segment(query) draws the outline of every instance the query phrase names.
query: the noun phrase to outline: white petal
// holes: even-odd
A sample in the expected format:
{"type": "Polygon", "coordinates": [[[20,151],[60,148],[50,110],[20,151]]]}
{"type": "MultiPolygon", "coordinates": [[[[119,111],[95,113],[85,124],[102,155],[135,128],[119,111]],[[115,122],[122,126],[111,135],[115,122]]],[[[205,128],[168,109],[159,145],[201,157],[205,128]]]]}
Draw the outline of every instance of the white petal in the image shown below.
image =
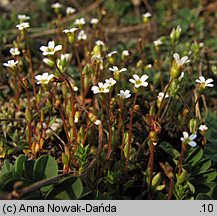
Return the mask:
{"type": "Polygon", "coordinates": [[[118,71],[118,67],[117,66],[113,66],[114,71],[118,71]]]}
{"type": "Polygon", "coordinates": [[[149,77],[149,75],[148,77],[145,73],[140,79],[143,81],[146,81],[149,77]]]}
{"type": "Polygon", "coordinates": [[[133,77],[135,80],[140,80],[140,77],[136,74],[134,74],[133,77]]]}
{"type": "Polygon", "coordinates": [[[179,61],[180,59],[180,58],[178,53],[174,53],[173,56],[176,61],[179,61]]]}
{"type": "Polygon", "coordinates": [[[138,84],[133,85],[136,87],[134,88],[138,88],[142,85],[138,84]]]}
{"type": "Polygon", "coordinates": [[[201,80],[197,79],[196,80],[197,83],[202,83],[201,80]]]}
{"type": "Polygon", "coordinates": [[[98,85],[100,88],[103,87],[103,83],[101,82],[99,82],[98,85]]]}
{"type": "Polygon", "coordinates": [[[91,90],[94,91],[99,90],[99,87],[95,86],[92,86],[91,90]]]}
{"type": "Polygon", "coordinates": [[[42,46],[41,45],[40,50],[44,52],[47,51],[48,48],[46,46],[42,46]]]}
{"type": "Polygon", "coordinates": [[[196,147],[197,143],[196,145],[196,142],[192,141],[188,143],[191,147],[196,147]]]}
{"type": "Polygon", "coordinates": [[[58,45],[55,47],[55,51],[58,51],[62,49],[62,45],[58,45]]]}
{"type": "Polygon", "coordinates": [[[53,41],[49,41],[48,43],[48,47],[52,49],[54,49],[55,45],[55,42],[53,41]]]}
{"type": "Polygon", "coordinates": [[[199,80],[204,83],[205,81],[205,79],[202,75],[201,77],[200,75],[199,80]]]}
{"type": "Polygon", "coordinates": [[[122,68],[120,71],[120,72],[124,72],[128,70],[126,68],[122,68]]]}
{"type": "Polygon", "coordinates": [[[109,92],[109,88],[108,90],[107,88],[103,90],[103,93],[108,93],[109,92]]]}
{"type": "Polygon", "coordinates": [[[213,87],[215,85],[213,84],[206,84],[207,87],[213,87]]]}
{"type": "Polygon", "coordinates": [[[50,80],[55,76],[52,74],[50,74],[48,77],[49,81],[50,80]]]}
{"type": "Polygon", "coordinates": [[[43,79],[47,79],[48,77],[48,73],[46,72],[47,73],[43,73],[42,76],[43,79]]]}
{"type": "Polygon", "coordinates": [[[136,81],[133,79],[129,79],[129,82],[133,83],[134,85],[136,81]]]}
{"type": "Polygon", "coordinates": [[[104,83],[103,86],[104,88],[108,88],[110,85],[108,83],[104,83]]]}
{"type": "Polygon", "coordinates": [[[37,80],[41,80],[41,75],[36,75],[35,78],[37,80]]]}
{"type": "Polygon", "coordinates": [[[188,60],[188,56],[185,56],[181,58],[181,61],[183,64],[189,62],[191,60],[188,60]]]}
{"type": "Polygon", "coordinates": [[[186,139],[190,137],[189,136],[187,132],[183,132],[183,136],[185,140],[186,139]]]}
{"type": "Polygon", "coordinates": [[[192,140],[193,140],[198,136],[196,134],[192,134],[192,136],[191,134],[189,138],[192,140]]]}
{"type": "Polygon", "coordinates": [[[141,85],[145,87],[149,86],[148,85],[148,82],[142,82],[141,85]]]}
{"type": "Polygon", "coordinates": [[[214,79],[210,78],[205,81],[207,84],[213,82],[213,80],[214,79]]]}

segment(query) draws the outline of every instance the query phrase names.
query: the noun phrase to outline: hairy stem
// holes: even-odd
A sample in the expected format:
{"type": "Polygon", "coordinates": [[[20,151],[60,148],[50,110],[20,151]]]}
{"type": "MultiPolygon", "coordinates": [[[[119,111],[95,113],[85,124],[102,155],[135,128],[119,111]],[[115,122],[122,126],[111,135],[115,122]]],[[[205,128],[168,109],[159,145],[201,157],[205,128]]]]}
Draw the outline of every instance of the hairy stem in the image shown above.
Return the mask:
{"type": "Polygon", "coordinates": [[[125,168],[126,166],[126,171],[128,168],[128,164],[130,155],[131,145],[132,129],[133,118],[133,114],[134,110],[133,110],[136,103],[137,98],[138,94],[138,92],[136,92],[133,103],[132,109],[130,113],[130,118],[129,129],[128,144],[127,144],[128,146],[127,151],[126,164],[125,168]]]}

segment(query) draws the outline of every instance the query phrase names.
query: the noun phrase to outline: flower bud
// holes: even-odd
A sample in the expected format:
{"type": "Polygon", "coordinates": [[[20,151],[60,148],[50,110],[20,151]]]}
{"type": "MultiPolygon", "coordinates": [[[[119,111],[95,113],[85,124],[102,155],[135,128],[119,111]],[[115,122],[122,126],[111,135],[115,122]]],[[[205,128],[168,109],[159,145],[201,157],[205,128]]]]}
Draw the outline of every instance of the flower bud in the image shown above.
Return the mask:
{"type": "Polygon", "coordinates": [[[182,30],[180,26],[176,26],[178,27],[172,29],[172,31],[170,35],[171,41],[173,43],[178,41],[180,37],[181,33],[182,30]]]}
{"type": "Polygon", "coordinates": [[[183,116],[184,118],[188,118],[189,114],[189,110],[187,108],[183,110],[183,116]]]}
{"type": "Polygon", "coordinates": [[[186,180],[190,177],[189,176],[188,172],[184,169],[183,169],[181,174],[179,175],[177,175],[177,183],[175,184],[179,185],[185,182],[186,181],[188,181],[186,180]]]}
{"type": "Polygon", "coordinates": [[[140,109],[139,105],[135,105],[133,108],[133,112],[138,112],[140,109]]]}
{"type": "Polygon", "coordinates": [[[152,186],[155,188],[159,185],[162,179],[161,173],[159,172],[153,177],[152,182],[152,186]]]}
{"type": "Polygon", "coordinates": [[[43,61],[44,63],[51,67],[54,67],[55,65],[54,61],[48,58],[44,58],[43,61]]]}
{"type": "Polygon", "coordinates": [[[60,100],[56,100],[55,104],[55,108],[58,109],[61,107],[61,101],[60,100]]]}
{"type": "Polygon", "coordinates": [[[155,115],[155,107],[153,103],[151,107],[150,106],[149,115],[151,116],[155,115]]]}
{"type": "Polygon", "coordinates": [[[78,112],[77,110],[75,113],[74,123],[78,123],[79,118],[80,114],[79,110],[78,112]]]}
{"type": "Polygon", "coordinates": [[[184,65],[180,65],[175,62],[177,61],[173,61],[172,66],[170,72],[171,77],[174,79],[175,79],[179,78],[184,68],[184,65]]]}
{"type": "Polygon", "coordinates": [[[150,131],[149,136],[149,138],[152,143],[152,144],[157,143],[158,139],[157,135],[155,131],[150,131]]]}
{"type": "Polygon", "coordinates": [[[143,64],[142,60],[139,60],[136,64],[137,69],[138,68],[141,68],[143,64]]]}
{"type": "Polygon", "coordinates": [[[197,119],[191,119],[189,122],[189,129],[191,133],[196,133],[197,132],[198,124],[197,119]]]}
{"type": "Polygon", "coordinates": [[[31,122],[32,118],[32,113],[30,108],[28,106],[25,111],[25,117],[28,122],[31,122]]]}
{"type": "Polygon", "coordinates": [[[97,45],[95,45],[93,49],[93,55],[100,55],[101,51],[100,53],[101,49],[101,46],[97,45]]]}
{"type": "Polygon", "coordinates": [[[112,56],[108,58],[109,63],[113,65],[114,65],[115,61],[115,58],[112,56]]]}

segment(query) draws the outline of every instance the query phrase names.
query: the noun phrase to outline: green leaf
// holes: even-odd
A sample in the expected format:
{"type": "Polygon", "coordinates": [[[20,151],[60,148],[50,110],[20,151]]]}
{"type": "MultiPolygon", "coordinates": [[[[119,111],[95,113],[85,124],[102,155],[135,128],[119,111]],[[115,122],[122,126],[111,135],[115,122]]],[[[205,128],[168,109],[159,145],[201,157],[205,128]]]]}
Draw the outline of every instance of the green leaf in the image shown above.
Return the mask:
{"type": "Polygon", "coordinates": [[[65,178],[55,185],[53,187],[48,193],[46,197],[46,199],[65,200],[70,200],[79,199],[81,196],[83,192],[83,186],[81,181],[80,178],[72,177],[74,176],[70,176],[65,178]]]}
{"type": "Polygon", "coordinates": [[[211,198],[209,195],[201,193],[199,193],[196,198],[196,200],[212,200],[212,196],[211,198]]]}
{"type": "Polygon", "coordinates": [[[44,179],[50,178],[58,175],[58,167],[57,163],[54,158],[50,157],[52,156],[42,155],[44,156],[40,156],[35,162],[33,169],[33,177],[34,181],[38,181],[44,179]]]}
{"type": "Polygon", "coordinates": [[[15,171],[15,175],[18,179],[19,178],[23,175],[24,169],[24,165],[27,158],[27,156],[23,154],[19,156],[16,160],[14,165],[15,171]]]}
{"type": "Polygon", "coordinates": [[[213,143],[208,143],[205,148],[204,151],[204,156],[215,162],[217,162],[217,142],[211,142],[213,143]]]}
{"type": "Polygon", "coordinates": [[[14,170],[14,167],[13,166],[7,158],[5,161],[4,159],[4,163],[0,174],[3,174],[8,172],[14,170]]]}
{"type": "Polygon", "coordinates": [[[203,155],[203,150],[199,147],[197,147],[192,150],[191,148],[189,152],[185,157],[185,162],[189,164],[191,164],[191,166],[193,166],[201,159],[203,155]]]}
{"type": "Polygon", "coordinates": [[[196,165],[192,167],[192,175],[198,174],[207,170],[211,167],[211,160],[208,159],[208,158],[204,158],[200,160],[196,165]]]}
{"type": "Polygon", "coordinates": [[[11,180],[14,176],[13,175],[13,171],[9,171],[7,172],[6,172],[0,175],[0,190],[2,190],[2,189],[7,182],[11,180]]]}
{"type": "Polygon", "coordinates": [[[180,154],[170,143],[163,141],[165,142],[161,142],[159,145],[160,148],[172,157],[174,158],[178,158],[180,155],[180,154]]]}
{"type": "Polygon", "coordinates": [[[33,181],[33,169],[35,162],[35,160],[26,160],[24,164],[24,170],[25,176],[29,179],[33,181]]]}
{"type": "Polygon", "coordinates": [[[204,172],[199,173],[201,174],[196,175],[189,180],[193,185],[196,185],[208,183],[212,181],[216,178],[217,174],[216,170],[212,169],[204,172]]]}
{"type": "Polygon", "coordinates": [[[217,186],[216,182],[209,182],[211,183],[207,183],[202,185],[198,185],[196,188],[196,194],[197,192],[199,196],[200,193],[207,195],[213,199],[214,200],[216,200],[217,198],[217,186]]]}

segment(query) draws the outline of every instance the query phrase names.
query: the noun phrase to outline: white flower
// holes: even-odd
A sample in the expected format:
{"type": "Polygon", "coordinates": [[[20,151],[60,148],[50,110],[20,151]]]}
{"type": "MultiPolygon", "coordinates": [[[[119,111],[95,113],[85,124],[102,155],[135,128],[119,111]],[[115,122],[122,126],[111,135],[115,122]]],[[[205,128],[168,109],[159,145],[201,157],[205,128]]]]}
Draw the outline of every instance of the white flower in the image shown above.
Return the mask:
{"type": "Polygon", "coordinates": [[[62,6],[63,5],[58,2],[55,3],[50,6],[55,9],[55,8],[58,9],[62,7],[62,6]]]}
{"type": "Polygon", "coordinates": [[[70,29],[66,29],[62,31],[67,34],[69,33],[73,33],[79,28],[72,28],[70,29]]]}
{"type": "Polygon", "coordinates": [[[112,79],[114,78],[108,78],[110,79],[106,79],[105,82],[106,84],[107,82],[108,86],[112,86],[116,84],[116,80],[112,79]]]}
{"type": "Polygon", "coordinates": [[[9,60],[8,59],[7,63],[3,63],[3,65],[12,69],[15,69],[13,68],[17,65],[15,64],[18,64],[19,61],[9,60]]]}
{"type": "Polygon", "coordinates": [[[80,115],[80,112],[78,111],[75,112],[74,123],[78,123],[80,115]]]}
{"type": "Polygon", "coordinates": [[[12,56],[16,56],[20,55],[20,53],[19,49],[15,47],[16,48],[11,48],[9,52],[10,52],[12,56]]]}
{"type": "Polygon", "coordinates": [[[74,23],[75,25],[80,26],[85,25],[86,22],[84,18],[79,18],[81,19],[76,19],[74,23]]]}
{"type": "Polygon", "coordinates": [[[148,86],[148,82],[145,81],[149,78],[146,74],[141,77],[141,78],[136,74],[134,74],[133,77],[135,79],[129,79],[130,82],[134,84],[135,88],[139,88],[141,86],[147,87],[148,86]]]}
{"type": "Polygon", "coordinates": [[[21,31],[25,29],[30,27],[29,23],[27,22],[23,22],[15,26],[19,29],[17,30],[20,30],[21,31]]]}
{"type": "Polygon", "coordinates": [[[94,25],[98,23],[100,21],[96,18],[92,18],[90,22],[93,26],[94,25]]]}
{"type": "Polygon", "coordinates": [[[25,15],[26,14],[19,14],[17,18],[21,21],[22,21],[22,22],[30,19],[30,17],[25,15]]]}
{"type": "Polygon", "coordinates": [[[67,15],[72,14],[76,12],[76,9],[71,7],[67,7],[66,10],[66,14],[69,14],[67,15]]]}
{"type": "Polygon", "coordinates": [[[77,116],[75,116],[74,121],[74,123],[78,123],[79,119],[77,116]]]}
{"type": "Polygon", "coordinates": [[[153,42],[156,47],[157,47],[163,44],[162,39],[160,38],[154,41],[153,42]]]}
{"type": "Polygon", "coordinates": [[[101,81],[100,83],[99,81],[98,86],[92,86],[91,90],[92,90],[94,94],[103,93],[108,93],[109,91],[108,87],[109,87],[107,83],[104,83],[104,85],[101,81]]]}
{"type": "Polygon", "coordinates": [[[53,74],[48,75],[48,73],[44,73],[41,75],[36,75],[35,78],[37,80],[37,84],[48,84],[49,82],[54,76],[53,74]]]}
{"type": "Polygon", "coordinates": [[[67,62],[70,61],[70,60],[72,56],[72,54],[70,53],[64,53],[66,54],[61,54],[60,56],[60,60],[63,61],[67,62]]]}
{"type": "Polygon", "coordinates": [[[204,43],[202,42],[201,43],[200,41],[199,46],[201,49],[204,45],[204,43]]]}
{"type": "Polygon", "coordinates": [[[152,16],[151,13],[148,12],[142,15],[144,19],[145,18],[150,18],[152,16]]]}
{"type": "Polygon", "coordinates": [[[206,80],[205,79],[203,76],[200,76],[199,79],[196,79],[196,82],[201,84],[205,86],[206,87],[212,87],[215,85],[211,83],[214,81],[212,80],[214,79],[210,78],[206,80]]]}
{"type": "Polygon", "coordinates": [[[102,123],[101,121],[97,119],[94,123],[94,124],[98,126],[98,125],[102,123]]]}
{"type": "Polygon", "coordinates": [[[87,34],[82,30],[81,30],[78,35],[78,40],[86,40],[87,38],[87,34]]]}
{"type": "Polygon", "coordinates": [[[129,56],[129,51],[127,50],[123,50],[122,55],[125,56],[129,56]]]}
{"type": "Polygon", "coordinates": [[[148,64],[146,67],[146,68],[151,69],[152,68],[152,64],[148,64]]]}
{"type": "Polygon", "coordinates": [[[111,67],[113,68],[109,68],[109,70],[115,73],[121,73],[127,71],[127,69],[125,68],[120,69],[116,66],[111,67]]]}
{"type": "Polygon", "coordinates": [[[58,51],[62,49],[62,45],[59,45],[55,46],[55,42],[53,41],[49,41],[48,44],[47,48],[46,46],[41,46],[40,49],[43,53],[41,54],[44,55],[54,55],[56,51],[58,51]]]}
{"type": "Polygon", "coordinates": [[[166,94],[165,97],[164,96],[164,92],[160,92],[160,94],[159,92],[157,97],[159,101],[162,101],[163,97],[165,98],[168,98],[169,96],[169,94],[166,94]]]}
{"type": "Polygon", "coordinates": [[[97,55],[93,55],[91,58],[91,62],[94,62],[103,63],[103,59],[101,55],[99,54],[97,55]]]}
{"type": "Polygon", "coordinates": [[[200,125],[199,128],[200,131],[204,131],[208,130],[208,127],[204,124],[205,125],[200,125]]]}
{"type": "Polygon", "coordinates": [[[105,43],[103,41],[99,40],[98,39],[95,43],[96,45],[101,46],[105,46],[105,43]]]}
{"type": "Polygon", "coordinates": [[[76,93],[78,91],[78,87],[74,85],[73,88],[73,89],[76,93]]]}
{"type": "Polygon", "coordinates": [[[113,55],[117,53],[117,51],[113,51],[109,53],[105,56],[109,58],[113,55]]]}
{"type": "Polygon", "coordinates": [[[67,54],[62,54],[60,55],[60,59],[57,59],[57,64],[58,68],[63,69],[66,65],[71,59],[72,55],[71,53],[65,53],[67,54]]]}
{"type": "Polygon", "coordinates": [[[192,141],[198,136],[195,134],[190,135],[190,138],[189,135],[187,132],[183,132],[183,137],[181,137],[181,141],[186,144],[188,144],[192,147],[195,147],[197,145],[195,141],[192,141]]]}
{"type": "Polygon", "coordinates": [[[117,95],[119,96],[123,99],[129,98],[131,96],[130,91],[131,90],[127,90],[123,91],[125,90],[120,90],[120,93],[117,95]]]}
{"type": "Polygon", "coordinates": [[[175,53],[174,52],[173,56],[175,60],[176,63],[179,67],[182,66],[187,63],[191,61],[190,60],[189,61],[188,56],[183,56],[185,57],[180,58],[179,54],[175,53]]]}
{"type": "Polygon", "coordinates": [[[47,128],[47,124],[45,123],[43,123],[43,128],[46,129],[46,133],[47,135],[51,135],[53,132],[57,132],[57,130],[61,128],[63,124],[63,123],[62,119],[57,118],[54,123],[51,124],[50,127],[47,128]]]}

